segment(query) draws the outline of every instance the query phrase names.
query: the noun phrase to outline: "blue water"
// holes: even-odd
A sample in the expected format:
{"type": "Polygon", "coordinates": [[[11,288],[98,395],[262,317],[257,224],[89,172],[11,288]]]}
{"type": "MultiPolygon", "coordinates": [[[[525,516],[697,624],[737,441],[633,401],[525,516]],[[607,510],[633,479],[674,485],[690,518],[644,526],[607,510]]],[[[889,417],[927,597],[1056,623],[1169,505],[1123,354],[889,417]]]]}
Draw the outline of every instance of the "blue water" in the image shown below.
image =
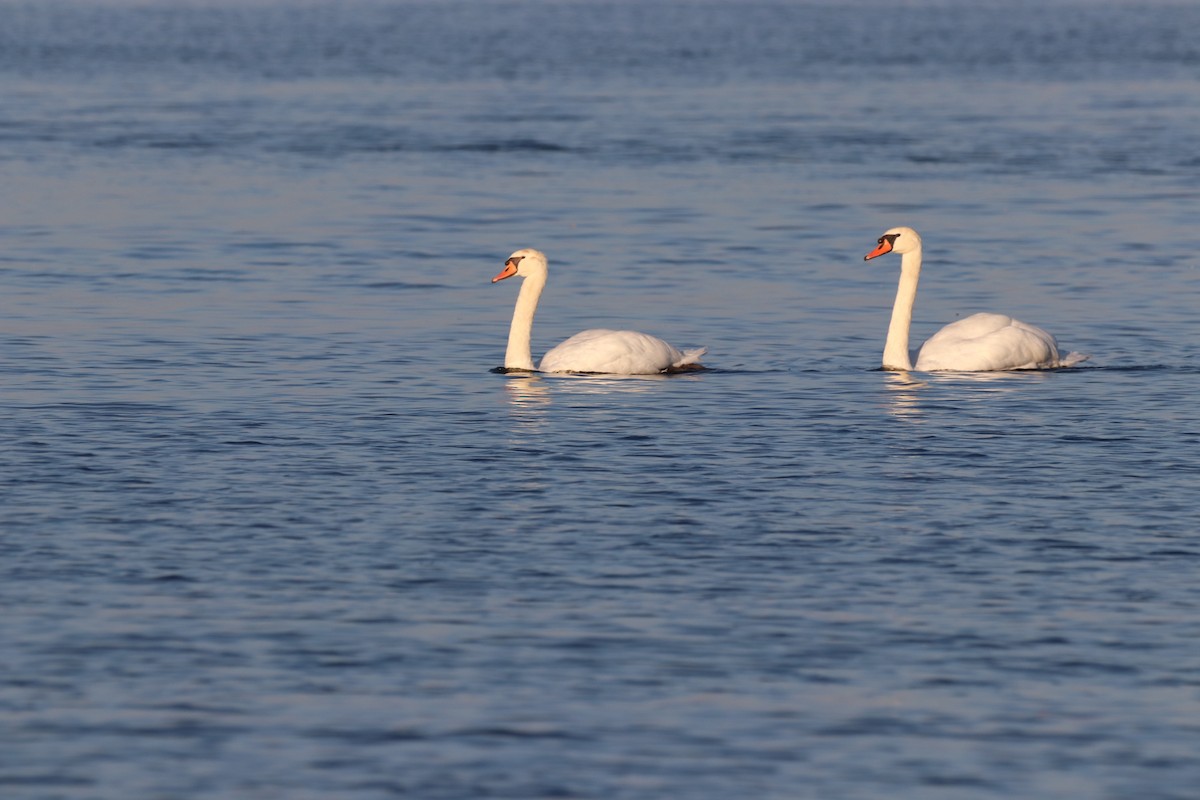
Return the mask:
{"type": "Polygon", "coordinates": [[[1200,5],[1164,2],[791,2],[766,0],[345,2],[0,2],[0,442],[0,797],[51,799],[713,798],[1195,798],[1200,781],[1200,330],[1196,211],[1200,197],[1200,5]],[[1047,328],[1090,360],[1074,370],[972,376],[882,372],[877,369],[899,268],[895,259],[861,260],[885,228],[912,224],[927,245],[913,343],[967,312],[1002,311],[1047,328]],[[511,251],[529,245],[548,253],[552,275],[534,326],[534,357],[583,327],[629,327],[709,350],[707,372],[662,378],[499,375],[516,286],[488,283],[511,251]]]}

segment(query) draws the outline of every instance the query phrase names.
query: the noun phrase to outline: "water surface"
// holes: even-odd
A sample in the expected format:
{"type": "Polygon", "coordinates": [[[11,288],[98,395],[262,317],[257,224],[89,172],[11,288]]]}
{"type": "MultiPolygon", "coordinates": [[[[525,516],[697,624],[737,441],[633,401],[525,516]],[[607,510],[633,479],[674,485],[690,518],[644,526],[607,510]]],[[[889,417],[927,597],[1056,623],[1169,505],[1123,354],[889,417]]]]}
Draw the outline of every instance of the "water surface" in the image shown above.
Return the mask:
{"type": "Polygon", "coordinates": [[[1200,676],[1195,499],[1200,469],[1197,248],[1197,8],[1169,3],[908,4],[772,2],[263,2],[4,4],[0,46],[3,325],[0,329],[0,642],[0,793],[9,798],[1034,798],[1194,797],[1200,676]],[[1090,360],[1075,370],[969,376],[877,371],[898,269],[895,258],[862,263],[880,232],[900,223],[922,231],[928,257],[914,322],[914,343],[960,315],[994,309],[1046,327],[1090,360]],[[535,356],[583,327],[629,327],[709,350],[707,373],[647,378],[498,375],[516,287],[488,282],[512,250],[543,248],[553,271],[534,329],[535,356]]]}

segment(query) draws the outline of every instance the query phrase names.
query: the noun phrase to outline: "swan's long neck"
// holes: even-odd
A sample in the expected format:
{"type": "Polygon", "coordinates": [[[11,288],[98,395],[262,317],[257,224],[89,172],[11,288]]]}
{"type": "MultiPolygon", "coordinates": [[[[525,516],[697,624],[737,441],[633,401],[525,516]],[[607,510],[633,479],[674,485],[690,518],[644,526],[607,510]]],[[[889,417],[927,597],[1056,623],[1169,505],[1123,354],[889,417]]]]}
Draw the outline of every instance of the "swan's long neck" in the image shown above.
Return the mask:
{"type": "Polygon", "coordinates": [[[545,284],[545,276],[532,275],[523,279],[521,289],[518,295],[510,328],[504,365],[506,369],[535,370],[531,353],[531,334],[534,317],[539,299],[545,284]]]}
{"type": "Polygon", "coordinates": [[[882,359],[882,365],[885,369],[912,370],[909,349],[909,336],[922,259],[920,247],[903,254],[901,264],[901,274],[882,359]]]}

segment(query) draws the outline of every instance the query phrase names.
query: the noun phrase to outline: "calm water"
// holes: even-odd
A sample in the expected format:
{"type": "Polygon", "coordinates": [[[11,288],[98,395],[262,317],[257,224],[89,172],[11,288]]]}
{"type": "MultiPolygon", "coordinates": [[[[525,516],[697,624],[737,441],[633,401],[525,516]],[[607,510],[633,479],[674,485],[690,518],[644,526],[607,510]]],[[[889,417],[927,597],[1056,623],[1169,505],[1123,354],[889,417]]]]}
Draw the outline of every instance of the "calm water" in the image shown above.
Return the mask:
{"type": "Polygon", "coordinates": [[[1200,379],[1196,213],[1200,196],[1200,6],[1183,3],[769,2],[156,2],[0,3],[0,169],[6,201],[0,219],[0,603],[0,797],[25,799],[727,798],[1194,798],[1200,782],[1200,379]],[[898,260],[861,261],[882,230],[901,223],[918,228],[928,251],[913,340],[966,313],[995,309],[1044,326],[1092,360],[1074,370],[977,376],[877,372],[898,260]],[[583,327],[627,326],[708,350],[709,372],[665,379],[501,375],[515,285],[488,283],[511,250],[541,247],[553,271],[534,329],[535,355],[583,327]]]}

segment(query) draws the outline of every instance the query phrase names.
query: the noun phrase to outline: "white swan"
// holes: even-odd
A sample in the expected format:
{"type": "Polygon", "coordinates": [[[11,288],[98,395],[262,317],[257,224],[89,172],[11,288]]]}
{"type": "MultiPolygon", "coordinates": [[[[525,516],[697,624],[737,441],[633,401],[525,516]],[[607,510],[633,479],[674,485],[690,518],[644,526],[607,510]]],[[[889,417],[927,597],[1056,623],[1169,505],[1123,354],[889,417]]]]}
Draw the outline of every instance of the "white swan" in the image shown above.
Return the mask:
{"type": "MultiPolygon", "coordinates": [[[[550,350],[543,357],[539,367],[541,372],[576,372],[618,374],[653,374],[674,370],[699,367],[698,359],[707,351],[702,348],[682,352],[665,341],[640,332],[591,329],[576,334],[550,350]]],[[[524,279],[515,307],[510,329],[504,365],[505,369],[534,370],[530,345],[533,320],[539,299],[547,280],[548,264],[545,255],[537,250],[528,248],[515,251],[506,261],[503,270],[492,279],[492,284],[515,275],[524,279]]]]}
{"type": "MultiPolygon", "coordinates": [[[[915,369],[919,371],[953,370],[958,371],[988,371],[1066,367],[1084,360],[1088,357],[1074,352],[1060,358],[1056,339],[1045,330],[1001,314],[978,313],[945,326],[926,341],[920,350],[915,369]]],[[[908,371],[913,369],[908,346],[909,334],[922,260],[921,237],[908,226],[888,229],[878,240],[877,247],[863,258],[869,260],[893,251],[902,255],[900,278],[882,360],[883,369],[908,371]]]]}

